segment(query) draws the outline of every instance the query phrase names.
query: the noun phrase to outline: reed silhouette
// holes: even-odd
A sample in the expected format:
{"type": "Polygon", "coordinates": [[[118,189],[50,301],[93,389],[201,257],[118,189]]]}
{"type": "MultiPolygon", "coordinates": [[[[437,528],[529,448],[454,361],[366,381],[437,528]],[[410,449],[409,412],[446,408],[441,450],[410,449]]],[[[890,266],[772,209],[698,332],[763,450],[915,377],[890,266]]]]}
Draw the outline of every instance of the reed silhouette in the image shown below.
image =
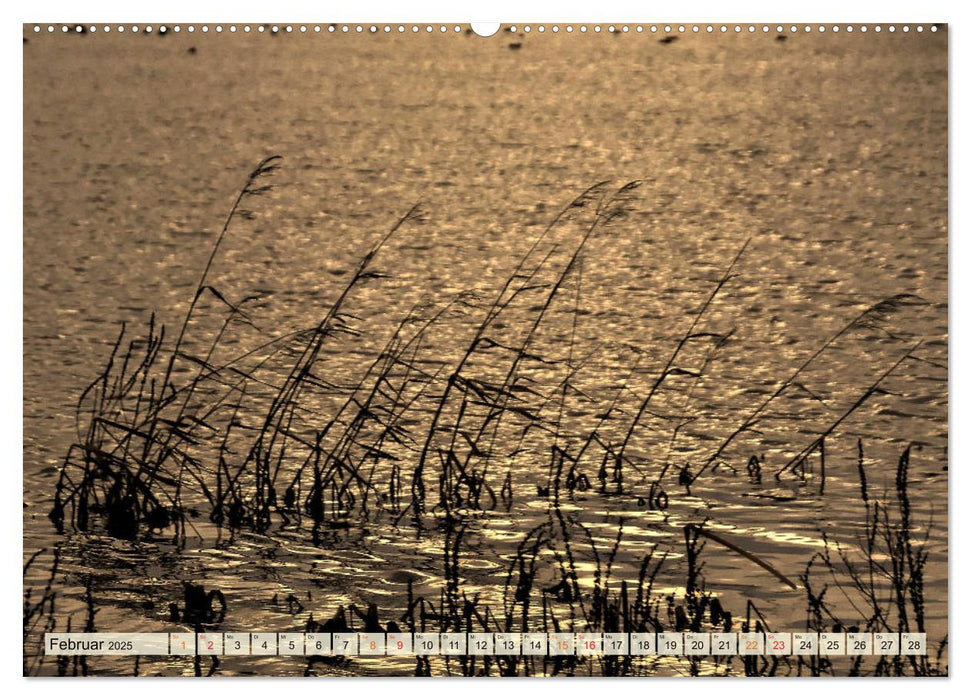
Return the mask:
{"type": "MultiPolygon", "coordinates": [[[[398,218],[361,257],[352,274],[313,326],[268,337],[242,353],[224,347],[236,328],[256,328],[246,308],[256,297],[231,300],[217,287],[219,251],[238,224],[251,218],[282,158],[271,155],[250,171],[219,232],[173,342],[154,314],[138,338],[123,324],[102,371],[81,395],[77,408],[78,440],[69,448],[59,472],[50,519],[59,531],[102,532],[125,541],[166,534],[178,544],[199,517],[231,532],[297,528],[319,545],[326,533],[379,517],[440,533],[442,586],[437,595],[416,595],[409,580],[403,615],[383,623],[377,606],[340,608],[322,623],[309,616],[306,631],[554,632],[723,631],[772,629],[752,600],[735,616],[705,581],[703,555],[707,546],[725,548],[758,573],[796,589],[796,577],[700,521],[684,525],[684,585],[677,594],[657,590],[656,581],[669,558],[656,547],[640,553],[637,580],[617,580],[615,564],[624,548],[625,519],[619,518],[612,545],[605,549],[568,504],[590,491],[652,511],[667,512],[674,488],[690,494],[692,486],[723,464],[728,446],[753,433],[780,397],[803,387],[803,376],[842,338],[858,328],[885,328],[900,309],[923,301],[903,294],[873,303],[822,344],[744,417],[703,462],[694,466],[673,459],[678,436],[692,421],[694,391],[734,333],[714,330],[709,311],[738,275],[749,244],[741,246],[708,292],[630,414],[619,408],[645,352],[638,349],[619,390],[605,401],[585,394],[575,381],[591,357],[579,355],[576,337],[583,306],[583,261],[591,246],[631,210],[640,183],[597,183],[566,204],[533,242],[487,305],[464,293],[440,305],[419,304],[399,321],[360,377],[348,385],[327,365],[343,341],[374,330],[352,312],[351,300],[364,286],[381,282],[389,242],[421,214],[417,205],[398,218]],[[535,497],[510,474],[510,459],[534,459],[535,496],[547,501],[545,517],[525,533],[508,563],[501,607],[465,591],[464,557],[469,524],[487,511],[511,510],[517,500],[535,497]],[[631,447],[671,382],[679,382],[681,412],[671,433],[650,435],[663,464],[652,469],[631,447]],[[456,360],[446,360],[431,338],[438,323],[456,312],[479,318],[456,360]],[[565,417],[575,396],[596,407],[594,423],[579,428],[565,417]],[[543,350],[539,338],[553,324],[565,338],[554,354],[543,350]]],[[[879,503],[868,490],[861,443],[858,469],[869,534],[861,563],[841,549],[817,553],[799,578],[807,598],[807,629],[822,630],[847,623],[834,618],[816,572],[840,568],[870,612],[859,624],[868,631],[924,630],[924,545],[916,541],[910,514],[907,447],[898,464],[896,506],[879,503]]],[[[622,656],[571,657],[508,655],[433,658],[416,654],[416,675],[643,675],[657,672],[660,659],[622,656]]],[[[761,458],[751,455],[743,475],[752,483],[794,477],[825,494],[826,442],[904,364],[914,360],[920,342],[908,348],[783,467],[771,472],[761,458]]],[[[678,659],[685,673],[820,674],[835,672],[826,658],[724,657],[678,659]]],[[[227,614],[226,596],[186,582],[181,606],[171,600],[173,619],[197,627],[218,624],[227,614]]],[[[852,672],[891,675],[946,673],[941,650],[935,658],[899,657],[854,661],[852,672]]],[[[50,586],[38,600],[25,593],[24,635],[53,627],[55,597],[50,586]]],[[[337,656],[310,656],[306,671],[343,662],[337,656]]],[[[25,674],[36,672],[36,661],[25,653],[25,674]]]]}

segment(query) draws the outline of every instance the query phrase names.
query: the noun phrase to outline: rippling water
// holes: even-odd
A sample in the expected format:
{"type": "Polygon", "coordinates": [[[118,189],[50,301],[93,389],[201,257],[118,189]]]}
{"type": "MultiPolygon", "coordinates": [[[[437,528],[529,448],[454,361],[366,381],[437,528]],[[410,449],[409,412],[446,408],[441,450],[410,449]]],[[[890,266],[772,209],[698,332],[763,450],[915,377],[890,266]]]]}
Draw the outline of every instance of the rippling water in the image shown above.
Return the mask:
{"type": "MultiPolygon", "coordinates": [[[[311,540],[305,530],[277,527],[265,535],[219,533],[201,516],[181,549],[164,538],[135,543],[89,534],[58,537],[47,519],[58,468],[76,433],[74,403],[103,365],[122,321],[141,329],[153,310],[173,330],[181,321],[219,228],[246,173],[266,154],[285,156],[274,191],[253,205],[255,220],[233,228],[216,261],[212,281],[228,299],[259,295],[250,312],[264,334],[314,326],[371,244],[418,201],[422,212],[377,256],[376,268],[391,275],[356,292],[350,303],[364,334],[331,349],[323,361],[338,381],[356,377],[411,307],[455,298],[490,299],[558,211],[594,182],[642,181],[623,218],[600,230],[534,344],[540,354],[583,357],[575,388],[563,425],[581,433],[612,399],[630,417],[735,254],[749,241],[732,278],[705,315],[705,330],[732,334],[690,393],[667,390],[632,439],[626,496],[579,493],[563,505],[585,528],[601,556],[610,551],[624,522],[613,580],[635,580],[642,557],[654,544],[669,555],[657,589],[676,594],[684,587],[684,525],[703,523],[796,580],[828,534],[854,552],[864,530],[856,445],[862,439],[871,495],[893,494],[897,459],[913,443],[910,476],[915,528],[929,537],[927,632],[933,645],[947,633],[947,36],[934,35],[684,36],[667,45],[647,36],[242,36],[34,36],[24,46],[24,556],[48,547],[26,576],[26,585],[44,586],[55,555],[59,556],[58,617],[79,627],[87,614],[84,580],[92,580],[99,630],[167,630],[168,603],[181,603],[181,580],[224,591],[227,630],[302,630],[308,615],[326,619],[340,605],[376,603],[385,619],[401,615],[408,590],[435,597],[443,586],[443,535],[379,515],[311,540]],[[896,310],[881,328],[862,328],[841,338],[769,412],[758,431],[733,442],[723,466],[684,489],[671,473],[667,511],[651,511],[637,501],[665,463],[698,465],[819,346],[871,304],[902,293],[925,301],[896,310]],[[771,478],[919,340],[919,361],[907,361],[827,441],[827,483],[771,478]],[[755,453],[765,465],[762,484],[745,478],[745,463],[755,453]],[[672,440],[675,415],[690,416],[672,440]],[[292,593],[301,609],[281,603],[292,593]]],[[[513,475],[513,508],[471,516],[463,545],[463,591],[500,606],[510,558],[527,531],[546,517],[546,456],[528,452],[497,467],[513,475]]],[[[704,551],[705,584],[739,617],[751,599],[777,630],[805,627],[805,595],[711,541],[704,551]]],[[[484,310],[479,306],[445,316],[428,352],[446,364],[456,361],[484,310]]],[[[343,674],[412,673],[415,660],[360,659],[316,671],[343,674]]],[[[274,658],[223,662],[219,672],[300,674],[306,662],[274,658]]],[[[554,262],[562,268],[577,231],[554,230],[554,262]]],[[[141,665],[142,673],[192,674],[191,660],[141,665]]],[[[94,659],[92,673],[132,673],[132,660],[94,659]]],[[[527,327],[535,310],[525,306],[508,328],[527,327]]],[[[593,570],[580,565],[581,585],[592,585],[593,570]]]]}

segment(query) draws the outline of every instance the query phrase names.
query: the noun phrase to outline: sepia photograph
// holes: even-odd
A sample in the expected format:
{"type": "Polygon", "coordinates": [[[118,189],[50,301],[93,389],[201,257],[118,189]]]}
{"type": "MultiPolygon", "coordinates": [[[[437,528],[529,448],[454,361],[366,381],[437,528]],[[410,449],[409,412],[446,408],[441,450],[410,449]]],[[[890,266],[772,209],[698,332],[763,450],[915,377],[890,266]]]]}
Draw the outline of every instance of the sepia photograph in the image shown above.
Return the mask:
{"type": "Polygon", "coordinates": [[[23,676],[879,677],[948,675],[948,339],[948,24],[506,23],[171,23],[23,24],[23,513],[23,676]]]}

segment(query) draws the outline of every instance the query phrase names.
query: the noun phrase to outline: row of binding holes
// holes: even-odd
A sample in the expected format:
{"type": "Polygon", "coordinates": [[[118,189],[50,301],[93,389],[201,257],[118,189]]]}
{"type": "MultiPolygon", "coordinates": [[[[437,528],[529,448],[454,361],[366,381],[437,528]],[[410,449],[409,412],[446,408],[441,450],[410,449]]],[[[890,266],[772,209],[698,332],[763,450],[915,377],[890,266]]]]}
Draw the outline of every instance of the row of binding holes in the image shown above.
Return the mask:
{"type": "MultiPolygon", "coordinates": [[[[104,32],[160,34],[185,32],[222,33],[309,33],[437,33],[460,32],[464,29],[458,25],[252,25],[188,25],[158,26],[146,25],[88,26],[79,25],[33,25],[33,32],[91,33],[104,32]]],[[[577,32],[610,33],[663,33],[667,34],[684,33],[769,33],[773,30],[777,33],[844,32],[848,33],[872,31],[878,33],[883,31],[908,33],[913,30],[919,33],[926,31],[923,25],[882,26],[854,25],[839,26],[809,25],[683,25],[576,25],[527,25],[520,27],[511,24],[508,28],[509,32],[569,33],[577,32]]],[[[931,25],[929,31],[938,32],[938,25],[931,25]]]]}

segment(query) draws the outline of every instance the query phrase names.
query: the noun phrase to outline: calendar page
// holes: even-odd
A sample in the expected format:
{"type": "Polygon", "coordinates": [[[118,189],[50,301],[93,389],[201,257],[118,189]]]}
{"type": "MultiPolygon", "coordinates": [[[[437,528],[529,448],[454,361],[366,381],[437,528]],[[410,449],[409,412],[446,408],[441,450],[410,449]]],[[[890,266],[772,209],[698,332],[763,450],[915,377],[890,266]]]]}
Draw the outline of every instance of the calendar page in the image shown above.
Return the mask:
{"type": "Polygon", "coordinates": [[[23,38],[23,670],[25,676],[875,677],[948,675],[948,26],[934,23],[548,22],[534,23],[26,23],[23,38]]]}

